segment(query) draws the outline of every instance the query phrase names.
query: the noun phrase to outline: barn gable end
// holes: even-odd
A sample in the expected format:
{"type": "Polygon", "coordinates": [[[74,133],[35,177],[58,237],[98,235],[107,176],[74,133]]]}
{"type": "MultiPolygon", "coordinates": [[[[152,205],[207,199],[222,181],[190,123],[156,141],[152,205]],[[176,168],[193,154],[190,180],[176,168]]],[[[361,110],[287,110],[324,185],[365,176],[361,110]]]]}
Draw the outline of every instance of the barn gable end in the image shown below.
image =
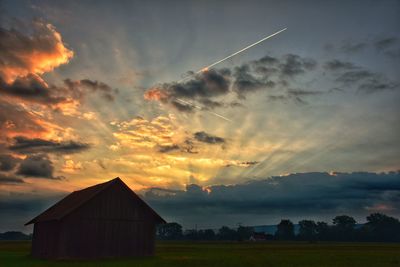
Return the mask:
{"type": "Polygon", "coordinates": [[[69,195],[44,212],[27,223],[34,223],[34,230],[32,248],[32,255],[39,258],[97,258],[142,256],[153,255],[154,251],[155,227],[157,223],[166,223],[163,219],[119,179],[115,178],[111,181],[74,192],[69,195]]]}

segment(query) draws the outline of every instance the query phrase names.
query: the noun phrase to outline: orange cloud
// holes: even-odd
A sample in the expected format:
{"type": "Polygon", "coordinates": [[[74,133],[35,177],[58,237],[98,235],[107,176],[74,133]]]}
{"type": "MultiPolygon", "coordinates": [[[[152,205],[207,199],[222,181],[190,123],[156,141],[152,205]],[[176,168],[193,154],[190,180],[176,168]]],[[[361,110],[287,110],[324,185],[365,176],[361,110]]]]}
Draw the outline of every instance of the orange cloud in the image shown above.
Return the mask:
{"type": "Polygon", "coordinates": [[[0,55],[3,59],[0,65],[0,77],[7,83],[11,83],[19,77],[24,77],[30,74],[35,74],[40,75],[68,62],[73,56],[73,51],[67,48],[63,42],[60,33],[58,33],[53,25],[39,21],[35,21],[33,33],[29,37],[14,29],[8,30],[2,28],[2,34],[0,38],[1,43],[1,48],[0,55]]]}
{"type": "Polygon", "coordinates": [[[137,117],[129,121],[117,122],[112,122],[113,125],[117,126],[118,131],[113,133],[114,137],[118,140],[118,143],[113,145],[111,148],[112,149],[122,146],[130,148],[144,148],[142,149],[154,148],[158,146],[165,146],[174,144],[184,138],[184,134],[175,123],[175,119],[171,114],[169,117],[159,116],[151,120],[147,120],[141,117],[137,117]]]}
{"type": "Polygon", "coordinates": [[[144,99],[147,100],[162,101],[167,99],[168,97],[168,95],[163,91],[157,88],[153,88],[151,89],[150,89],[144,93],[144,99]]]}

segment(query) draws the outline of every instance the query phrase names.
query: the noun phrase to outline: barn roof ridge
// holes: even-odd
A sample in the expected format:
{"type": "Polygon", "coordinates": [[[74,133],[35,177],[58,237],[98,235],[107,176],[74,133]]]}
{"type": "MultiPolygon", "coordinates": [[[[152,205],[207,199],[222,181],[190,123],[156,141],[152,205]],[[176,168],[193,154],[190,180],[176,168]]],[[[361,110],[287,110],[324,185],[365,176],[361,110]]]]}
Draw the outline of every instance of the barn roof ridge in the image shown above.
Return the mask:
{"type": "Polygon", "coordinates": [[[74,191],[59,201],[37,216],[24,225],[27,225],[41,221],[59,220],[72,212],[80,207],[98,194],[106,189],[111,185],[117,182],[121,183],[121,185],[128,189],[131,193],[149,209],[159,221],[164,222],[166,221],[159,215],[143,200],[132,190],[118,177],[117,177],[106,182],[98,184],[82,189],[74,191]]]}

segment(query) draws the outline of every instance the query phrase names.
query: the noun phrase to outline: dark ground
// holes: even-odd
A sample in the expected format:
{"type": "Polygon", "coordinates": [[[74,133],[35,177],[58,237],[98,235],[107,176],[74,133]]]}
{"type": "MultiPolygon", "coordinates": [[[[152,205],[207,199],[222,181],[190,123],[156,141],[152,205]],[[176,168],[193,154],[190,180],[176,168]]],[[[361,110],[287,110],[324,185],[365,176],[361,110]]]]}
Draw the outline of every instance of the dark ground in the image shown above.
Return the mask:
{"type": "Polygon", "coordinates": [[[313,244],[302,242],[277,242],[255,243],[223,242],[157,242],[156,257],[116,260],[90,261],[50,261],[33,259],[29,256],[30,246],[30,241],[0,241],[0,267],[15,266],[121,266],[169,266],[173,267],[186,266],[194,267],[199,266],[254,266],[283,267],[292,266],[345,267],[359,267],[400,266],[400,244],[380,243],[334,243],[324,242],[313,244]]]}

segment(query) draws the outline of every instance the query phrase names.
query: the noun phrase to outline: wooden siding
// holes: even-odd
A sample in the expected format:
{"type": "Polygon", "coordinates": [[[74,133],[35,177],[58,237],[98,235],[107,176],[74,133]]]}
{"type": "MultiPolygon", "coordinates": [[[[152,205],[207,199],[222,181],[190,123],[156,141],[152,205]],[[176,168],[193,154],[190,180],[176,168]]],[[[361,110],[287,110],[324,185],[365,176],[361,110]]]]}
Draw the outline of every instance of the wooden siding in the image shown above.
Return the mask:
{"type": "Polygon", "coordinates": [[[105,190],[88,201],[76,210],[59,221],[39,222],[35,223],[34,230],[32,253],[34,257],[45,258],[68,259],[81,258],[105,258],[139,256],[149,256],[154,254],[155,227],[156,225],[154,214],[142,203],[136,200],[132,193],[125,187],[118,183],[111,185],[105,190]]]}

